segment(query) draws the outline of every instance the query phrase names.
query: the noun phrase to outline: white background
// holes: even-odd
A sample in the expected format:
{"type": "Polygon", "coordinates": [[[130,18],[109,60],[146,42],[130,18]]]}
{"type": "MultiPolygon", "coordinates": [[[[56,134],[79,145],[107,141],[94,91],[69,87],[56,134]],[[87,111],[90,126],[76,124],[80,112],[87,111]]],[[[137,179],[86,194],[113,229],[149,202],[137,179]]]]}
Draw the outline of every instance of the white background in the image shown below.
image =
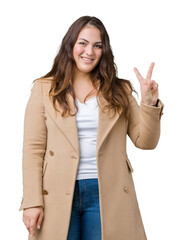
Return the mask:
{"type": "Polygon", "coordinates": [[[183,156],[182,152],[183,146],[182,136],[183,132],[182,95],[183,80],[182,76],[183,44],[182,26],[183,20],[181,1],[175,0],[155,0],[151,1],[145,0],[98,1],[94,0],[88,1],[58,1],[54,0],[46,1],[7,0],[1,2],[0,9],[1,36],[0,53],[0,65],[1,77],[0,98],[1,120],[0,128],[1,150],[0,186],[1,196],[0,200],[1,226],[1,239],[12,239],[23,240],[27,239],[27,230],[22,221],[22,212],[18,211],[22,196],[22,158],[23,124],[24,113],[33,80],[47,73],[51,68],[53,60],[56,55],[62,39],[70,25],[79,17],[85,15],[95,16],[102,20],[110,36],[112,49],[115,57],[115,61],[118,67],[119,77],[131,80],[140,97],[139,84],[132,67],[137,67],[144,77],[151,62],[155,62],[153,78],[159,85],[160,98],[165,105],[161,123],[161,135],[159,143],[155,150],[138,150],[128,139],[128,154],[134,169],[133,175],[139,204],[148,240],[183,240],[183,196],[182,191],[183,187],[182,166],[183,156]]]}

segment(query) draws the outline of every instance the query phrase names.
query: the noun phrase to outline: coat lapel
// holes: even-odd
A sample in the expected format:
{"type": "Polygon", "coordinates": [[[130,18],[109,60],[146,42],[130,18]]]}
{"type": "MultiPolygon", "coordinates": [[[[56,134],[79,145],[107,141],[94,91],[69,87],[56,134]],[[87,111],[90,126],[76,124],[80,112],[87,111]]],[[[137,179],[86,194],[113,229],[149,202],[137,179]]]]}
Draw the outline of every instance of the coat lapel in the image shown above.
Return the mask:
{"type": "MultiPolygon", "coordinates": [[[[47,112],[56,124],[58,128],[62,133],[68,140],[72,145],[75,150],[78,154],[79,156],[79,143],[77,127],[76,118],[75,116],[71,116],[63,117],[61,116],[62,110],[57,102],[56,103],[56,107],[59,111],[59,112],[54,109],[52,102],[48,95],[47,95],[45,99],[45,107],[47,112]]],[[[72,113],[74,112],[74,101],[71,95],[69,93],[68,95],[68,100],[70,107],[71,105],[72,113]]]]}
{"type": "Polygon", "coordinates": [[[102,95],[102,94],[99,93],[98,100],[99,105],[98,109],[99,113],[98,125],[97,140],[97,153],[102,145],[102,144],[112,128],[116,122],[122,112],[121,110],[121,112],[114,115],[114,113],[113,111],[109,112],[103,110],[104,108],[107,104],[108,103],[102,95]]]}
{"type": "MultiPolygon", "coordinates": [[[[76,117],[75,116],[61,117],[62,109],[58,106],[60,105],[56,104],[57,109],[59,109],[60,113],[56,112],[51,101],[48,96],[46,96],[45,101],[45,107],[47,112],[60,130],[68,140],[80,157],[79,145],[78,132],[77,128],[76,117]]],[[[120,114],[117,114],[113,117],[112,118],[113,112],[107,115],[107,111],[102,109],[106,106],[107,102],[103,96],[99,93],[98,98],[99,107],[98,108],[98,115],[99,117],[98,122],[97,143],[97,152],[98,152],[108,134],[116,122],[119,117],[120,114]]],[[[68,95],[68,101],[71,107],[73,113],[75,111],[74,106],[74,101],[73,97],[69,94],[68,95]]]]}

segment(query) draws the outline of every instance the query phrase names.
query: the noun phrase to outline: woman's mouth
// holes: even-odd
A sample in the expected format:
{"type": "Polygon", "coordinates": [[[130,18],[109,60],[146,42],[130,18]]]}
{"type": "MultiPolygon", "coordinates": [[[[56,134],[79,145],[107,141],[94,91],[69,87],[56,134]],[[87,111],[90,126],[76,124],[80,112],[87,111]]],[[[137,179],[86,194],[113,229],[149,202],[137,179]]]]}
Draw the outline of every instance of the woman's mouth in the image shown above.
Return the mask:
{"type": "Polygon", "coordinates": [[[90,63],[95,59],[85,57],[81,57],[84,63],[90,63]]]}

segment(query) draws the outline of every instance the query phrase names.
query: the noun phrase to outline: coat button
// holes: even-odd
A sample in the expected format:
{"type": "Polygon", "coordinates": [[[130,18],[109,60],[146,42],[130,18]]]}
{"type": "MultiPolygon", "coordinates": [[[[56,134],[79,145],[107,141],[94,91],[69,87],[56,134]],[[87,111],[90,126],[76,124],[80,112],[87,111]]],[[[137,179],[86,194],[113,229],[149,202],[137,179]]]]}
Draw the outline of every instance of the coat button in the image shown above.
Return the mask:
{"type": "Polygon", "coordinates": [[[50,150],[49,152],[50,156],[53,156],[54,154],[54,152],[50,150]]]}
{"type": "Polygon", "coordinates": [[[43,195],[48,195],[48,191],[44,189],[42,192],[43,195]]]}
{"type": "Polygon", "coordinates": [[[124,190],[126,193],[129,192],[129,188],[127,187],[125,187],[124,190]]]}

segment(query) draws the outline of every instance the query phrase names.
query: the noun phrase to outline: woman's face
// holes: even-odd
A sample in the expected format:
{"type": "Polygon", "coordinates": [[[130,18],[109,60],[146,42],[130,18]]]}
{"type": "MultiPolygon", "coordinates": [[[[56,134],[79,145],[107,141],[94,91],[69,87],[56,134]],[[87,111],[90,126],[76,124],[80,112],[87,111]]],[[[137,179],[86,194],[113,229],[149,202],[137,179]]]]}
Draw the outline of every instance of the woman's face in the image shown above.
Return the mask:
{"type": "Polygon", "coordinates": [[[102,43],[100,30],[94,26],[89,25],[91,26],[85,26],[80,32],[77,39],[73,49],[73,55],[76,65],[76,70],[83,73],[88,73],[92,71],[96,66],[100,60],[100,59],[102,55],[102,43]]]}

